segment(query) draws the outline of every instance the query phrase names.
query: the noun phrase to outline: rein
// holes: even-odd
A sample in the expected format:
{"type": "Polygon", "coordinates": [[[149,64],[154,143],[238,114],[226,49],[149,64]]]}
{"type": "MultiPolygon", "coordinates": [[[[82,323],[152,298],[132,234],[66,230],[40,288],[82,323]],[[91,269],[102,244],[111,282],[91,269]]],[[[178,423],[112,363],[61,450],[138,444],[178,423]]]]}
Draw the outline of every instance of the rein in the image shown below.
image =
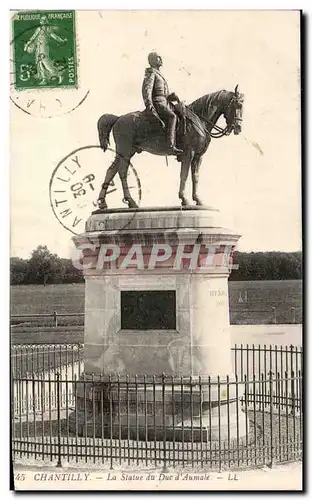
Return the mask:
{"type": "Polygon", "coordinates": [[[216,133],[212,133],[211,130],[207,130],[206,126],[205,129],[205,131],[213,138],[220,138],[227,134],[229,130],[228,124],[225,128],[222,128],[212,122],[199,113],[196,113],[199,117],[201,119],[207,124],[208,124],[213,127],[212,128],[212,129],[216,129],[218,131],[216,133]]]}
{"type": "MultiPolygon", "coordinates": [[[[220,138],[229,133],[230,128],[228,125],[224,128],[222,128],[212,122],[199,113],[196,113],[193,111],[197,116],[212,127],[212,129],[216,129],[217,133],[212,133],[210,129],[210,132],[205,126],[205,131],[213,138],[220,138]]],[[[233,100],[233,97],[228,104],[227,103],[226,109],[232,104],[233,100]]]]}

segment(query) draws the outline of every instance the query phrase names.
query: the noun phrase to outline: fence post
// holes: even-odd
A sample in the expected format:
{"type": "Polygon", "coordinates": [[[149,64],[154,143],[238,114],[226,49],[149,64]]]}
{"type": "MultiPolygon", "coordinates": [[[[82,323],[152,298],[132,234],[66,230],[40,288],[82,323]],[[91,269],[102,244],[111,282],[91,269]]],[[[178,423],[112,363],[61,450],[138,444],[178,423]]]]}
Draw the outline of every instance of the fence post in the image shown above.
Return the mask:
{"type": "Polygon", "coordinates": [[[163,430],[163,451],[164,455],[163,466],[162,472],[164,473],[168,472],[167,466],[166,455],[166,405],[165,389],[166,387],[166,376],[164,372],[162,375],[162,410],[163,430]]]}
{"type": "Polygon", "coordinates": [[[58,456],[57,467],[62,467],[61,458],[61,427],[60,406],[61,406],[60,399],[60,375],[57,371],[56,375],[57,393],[57,412],[58,432],[57,438],[58,448],[58,456]]]}
{"type": "Polygon", "coordinates": [[[276,312],[276,307],[273,306],[272,308],[273,316],[273,323],[275,324],[277,323],[276,312]]]}
{"type": "Polygon", "coordinates": [[[294,376],[295,378],[294,367],[293,358],[294,350],[294,346],[292,345],[290,345],[290,360],[291,380],[291,414],[294,415],[295,415],[295,381],[294,376]]]}
{"type": "Polygon", "coordinates": [[[58,326],[57,315],[57,311],[54,311],[53,314],[54,322],[54,326],[56,327],[58,326]]]}
{"type": "Polygon", "coordinates": [[[269,467],[271,468],[273,467],[274,457],[273,433],[273,385],[272,376],[273,374],[271,370],[269,372],[269,391],[270,399],[269,397],[270,405],[270,462],[269,467]]]}
{"type": "MultiPolygon", "coordinates": [[[[113,470],[113,398],[112,377],[110,372],[108,377],[109,391],[109,406],[110,420],[109,424],[110,428],[110,470],[113,470]]],[[[136,394],[137,392],[137,383],[136,385],[136,394]]],[[[94,395],[94,391],[93,389],[93,393],[94,395]]]]}
{"type": "MultiPolygon", "coordinates": [[[[15,445],[15,407],[14,402],[15,398],[14,385],[14,375],[12,370],[11,372],[11,389],[10,393],[11,397],[11,418],[12,440],[11,442],[12,458],[15,457],[15,449],[14,451],[15,445]]],[[[16,400],[17,406],[18,408],[18,401],[19,397],[21,400],[21,394],[20,396],[18,389],[17,392],[17,396],[16,400]]],[[[20,428],[21,430],[21,426],[20,424],[20,428]]]]}

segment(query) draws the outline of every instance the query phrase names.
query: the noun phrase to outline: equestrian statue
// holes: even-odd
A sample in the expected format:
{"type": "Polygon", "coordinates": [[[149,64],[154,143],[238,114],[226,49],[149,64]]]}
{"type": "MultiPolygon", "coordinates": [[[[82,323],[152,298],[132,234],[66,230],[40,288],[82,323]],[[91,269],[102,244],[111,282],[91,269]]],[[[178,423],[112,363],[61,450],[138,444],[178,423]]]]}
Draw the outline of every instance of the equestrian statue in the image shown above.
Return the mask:
{"type": "Polygon", "coordinates": [[[233,132],[237,136],[241,131],[244,97],[239,91],[237,85],[234,92],[223,90],[208,94],[196,100],[187,106],[181,102],[175,93],[170,93],[168,85],[160,70],[163,58],[155,52],[151,52],[147,58],[150,66],[146,69],[142,87],[142,95],[146,108],[143,112],[137,111],[119,117],[111,114],[105,114],[100,117],[97,124],[101,149],[106,152],[109,144],[109,136],[112,131],[116,146],[116,155],[112,164],[108,169],[98,199],[99,209],[107,209],[106,197],[108,188],[118,172],[122,184],[124,199],[129,208],[137,208],[137,204],[130,195],[127,179],[130,161],[134,154],[144,151],[161,156],[176,156],[181,165],[179,195],[182,207],[191,205],[185,196],[185,186],[191,167],[192,181],[192,198],[196,205],[204,205],[198,195],[198,184],[199,170],[203,156],[207,150],[212,138],[220,138],[233,132]],[[226,125],[223,129],[216,124],[221,115],[225,118],[226,125]]]}

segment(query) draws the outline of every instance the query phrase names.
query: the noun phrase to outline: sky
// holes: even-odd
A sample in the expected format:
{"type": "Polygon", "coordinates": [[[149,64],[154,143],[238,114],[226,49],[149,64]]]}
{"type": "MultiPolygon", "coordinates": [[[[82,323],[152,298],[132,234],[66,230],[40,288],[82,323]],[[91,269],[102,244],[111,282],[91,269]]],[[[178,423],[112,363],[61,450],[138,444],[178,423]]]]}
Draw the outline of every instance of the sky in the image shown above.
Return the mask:
{"type": "MultiPolygon", "coordinates": [[[[213,139],[201,166],[199,192],[205,204],[219,209],[223,225],[241,234],[237,249],[241,251],[295,251],[301,249],[301,169],[300,146],[300,72],[299,13],[295,11],[213,11],[96,12],[79,11],[77,15],[77,38],[79,90],[51,90],[12,92],[11,98],[25,106],[34,99],[31,109],[36,113],[40,102],[54,115],[59,112],[55,99],[59,97],[64,109],[70,109],[89,90],[87,99],[73,113],[49,118],[27,115],[12,103],[10,123],[11,255],[27,258],[40,243],[64,257],[69,257],[73,245],[72,234],[59,223],[50,207],[49,184],[52,173],[62,158],[77,148],[98,143],[96,123],[102,113],[111,113],[119,115],[144,108],[141,93],[141,86],[150,50],[158,50],[165,62],[162,70],[172,90],[188,104],[203,95],[222,89],[233,90],[237,83],[245,96],[243,130],[240,135],[213,139]]],[[[178,206],[179,164],[170,157],[167,166],[164,158],[143,153],[134,157],[132,162],[140,178],[142,189],[142,206],[178,206]]],[[[112,157],[98,150],[83,156],[83,168],[95,174],[98,183],[102,182],[112,157]]],[[[121,196],[113,202],[122,206],[121,196]]]]}

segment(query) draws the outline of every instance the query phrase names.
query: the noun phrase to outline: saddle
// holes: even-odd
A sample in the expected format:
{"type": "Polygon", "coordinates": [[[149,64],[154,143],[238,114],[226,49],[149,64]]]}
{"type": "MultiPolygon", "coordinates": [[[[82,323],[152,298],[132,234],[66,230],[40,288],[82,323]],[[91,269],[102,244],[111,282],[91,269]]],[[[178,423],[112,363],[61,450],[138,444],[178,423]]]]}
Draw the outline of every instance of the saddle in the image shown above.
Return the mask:
{"type": "MultiPolygon", "coordinates": [[[[172,108],[177,115],[176,136],[176,144],[178,148],[183,149],[186,135],[190,133],[197,135],[201,138],[206,138],[206,132],[204,126],[198,116],[186,106],[182,101],[174,105],[171,103],[172,108]]],[[[162,120],[149,111],[145,110],[141,112],[141,116],[146,124],[142,123],[142,135],[144,135],[144,128],[148,134],[155,137],[165,134],[161,123],[162,120]],[[147,124],[148,121],[148,133],[145,128],[147,124]]],[[[180,161],[183,155],[179,155],[176,160],[180,161]]],[[[136,152],[141,152],[138,147],[136,152]]]]}
{"type": "Polygon", "coordinates": [[[206,132],[204,127],[198,116],[187,107],[184,102],[178,102],[174,107],[175,112],[178,118],[176,130],[176,140],[177,146],[183,148],[183,146],[186,134],[192,130],[192,132],[201,137],[204,138],[206,137],[206,132]]]}

